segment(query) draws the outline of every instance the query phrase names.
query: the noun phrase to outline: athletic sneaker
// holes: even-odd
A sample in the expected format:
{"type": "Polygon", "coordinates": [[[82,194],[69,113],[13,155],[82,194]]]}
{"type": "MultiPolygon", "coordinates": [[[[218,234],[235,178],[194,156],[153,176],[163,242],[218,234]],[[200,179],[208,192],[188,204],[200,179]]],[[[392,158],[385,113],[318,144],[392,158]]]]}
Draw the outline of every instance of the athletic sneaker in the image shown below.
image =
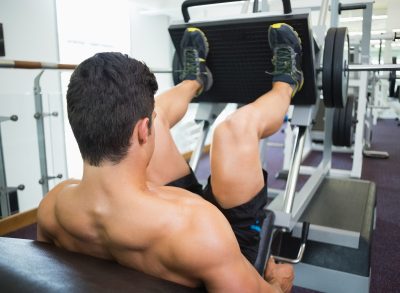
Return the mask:
{"type": "Polygon", "coordinates": [[[271,74],[273,75],[273,82],[280,81],[288,83],[293,87],[292,98],[302,88],[304,81],[303,73],[301,69],[301,60],[302,50],[301,41],[296,31],[290,26],[284,23],[277,23],[270,26],[268,32],[268,36],[270,48],[273,50],[273,55],[272,62],[274,66],[274,70],[271,74]]]}
{"type": "Polygon", "coordinates": [[[197,80],[202,86],[201,90],[196,94],[199,95],[204,91],[208,91],[211,87],[213,83],[212,73],[206,65],[206,59],[209,51],[209,47],[207,39],[204,33],[200,29],[192,27],[188,27],[185,31],[180,44],[181,48],[181,59],[183,66],[183,71],[181,75],[181,80],[197,80]]]}

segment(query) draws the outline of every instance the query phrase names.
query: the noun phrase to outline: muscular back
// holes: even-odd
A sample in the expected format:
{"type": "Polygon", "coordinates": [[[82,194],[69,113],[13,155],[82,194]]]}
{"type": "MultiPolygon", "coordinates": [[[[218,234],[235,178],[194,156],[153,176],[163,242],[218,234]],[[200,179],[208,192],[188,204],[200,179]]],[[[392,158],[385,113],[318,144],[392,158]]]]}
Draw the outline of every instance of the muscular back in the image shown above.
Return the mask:
{"type": "Polygon", "coordinates": [[[102,188],[91,189],[77,181],[66,181],[55,187],[42,201],[38,211],[38,240],[51,242],[65,249],[105,259],[114,260],[125,266],[141,271],[154,276],[192,287],[198,286],[204,282],[209,292],[258,292],[265,283],[241,254],[236,240],[228,223],[216,208],[196,195],[181,189],[170,187],[150,188],[144,191],[127,193],[122,189],[118,193],[102,188]]]}

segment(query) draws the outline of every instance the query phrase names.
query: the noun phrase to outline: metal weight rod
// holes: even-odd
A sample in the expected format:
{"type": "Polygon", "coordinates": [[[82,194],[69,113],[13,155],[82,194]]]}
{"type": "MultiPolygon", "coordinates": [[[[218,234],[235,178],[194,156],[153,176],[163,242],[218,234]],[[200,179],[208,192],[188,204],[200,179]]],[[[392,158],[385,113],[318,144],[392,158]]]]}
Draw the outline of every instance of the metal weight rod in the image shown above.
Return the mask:
{"type": "MultiPolygon", "coordinates": [[[[372,71],[400,71],[400,64],[350,64],[346,67],[348,68],[343,69],[344,71],[351,72],[372,71]]],[[[324,68],[316,68],[317,72],[322,72],[324,68]]]]}
{"type": "MultiPolygon", "coordinates": [[[[78,66],[74,64],[61,64],[45,62],[27,61],[10,60],[0,59],[0,68],[8,68],[31,69],[51,69],[72,70],[78,66]]],[[[350,64],[343,70],[348,71],[400,71],[400,64],[350,64]]],[[[165,69],[149,68],[154,73],[172,73],[181,71],[181,69],[176,70],[170,69],[165,69]]],[[[317,73],[324,69],[321,67],[316,69],[317,73]]]]}
{"type": "Polygon", "coordinates": [[[379,64],[375,65],[371,64],[350,64],[346,70],[349,71],[355,71],[353,72],[362,71],[400,71],[400,64],[379,64]]]}
{"type": "MultiPolygon", "coordinates": [[[[0,59],[0,68],[8,68],[31,69],[45,69],[68,70],[73,70],[79,65],[75,64],[62,64],[46,62],[30,61],[8,60],[0,59]]],[[[149,69],[154,73],[171,73],[174,72],[170,69],[161,69],[155,68],[153,69],[149,69]]]]}

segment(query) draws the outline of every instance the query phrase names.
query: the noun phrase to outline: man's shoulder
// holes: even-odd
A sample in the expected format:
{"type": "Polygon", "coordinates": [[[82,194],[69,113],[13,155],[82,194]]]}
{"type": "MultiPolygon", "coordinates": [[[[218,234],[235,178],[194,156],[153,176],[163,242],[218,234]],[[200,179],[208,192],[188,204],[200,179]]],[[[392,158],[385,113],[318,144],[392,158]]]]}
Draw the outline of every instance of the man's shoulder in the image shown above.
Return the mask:
{"type": "Polygon", "coordinates": [[[63,192],[66,187],[74,185],[79,184],[80,180],[70,179],[62,182],[57,185],[46,194],[41,201],[39,205],[37,214],[38,220],[38,224],[40,225],[44,225],[50,221],[48,220],[53,218],[51,216],[54,212],[55,204],[57,196],[62,192],[63,192]]]}
{"type": "Polygon", "coordinates": [[[39,211],[47,208],[47,207],[53,203],[58,194],[60,194],[67,187],[79,184],[80,180],[70,179],[62,182],[58,184],[47,193],[43,198],[39,206],[39,211]]]}

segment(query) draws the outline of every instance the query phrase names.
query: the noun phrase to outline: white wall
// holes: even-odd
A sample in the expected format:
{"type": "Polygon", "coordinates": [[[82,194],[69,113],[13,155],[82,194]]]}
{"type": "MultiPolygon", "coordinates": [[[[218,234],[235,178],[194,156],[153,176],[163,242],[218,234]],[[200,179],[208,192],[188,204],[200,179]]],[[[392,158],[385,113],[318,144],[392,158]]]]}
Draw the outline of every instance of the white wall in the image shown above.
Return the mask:
{"type": "MultiPolygon", "coordinates": [[[[56,0],[57,6],[57,10],[60,56],[60,63],[66,63],[77,64],[99,52],[119,51],[126,54],[130,54],[130,37],[129,2],[126,0],[56,0]]],[[[83,165],[78,146],[67,118],[67,111],[65,95],[71,72],[64,72],[62,75],[65,135],[68,178],[72,178],[81,179],[83,171],[83,165]]]]}
{"type": "MultiPolygon", "coordinates": [[[[7,122],[1,123],[6,172],[8,186],[16,186],[23,183],[27,188],[23,191],[19,191],[20,210],[23,211],[37,206],[42,197],[42,189],[38,182],[41,176],[40,172],[38,146],[36,132],[36,121],[33,117],[34,113],[33,82],[34,77],[38,74],[40,70],[0,69],[0,116],[7,116],[15,114],[20,118],[17,122],[7,122]]],[[[28,60],[39,61],[58,62],[58,44],[56,27],[55,6],[53,0],[0,0],[0,22],[3,23],[6,55],[3,59],[28,60]]],[[[46,118],[45,123],[47,144],[48,170],[49,175],[61,173],[65,176],[65,164],[61,101],[58,94],[60,85],[58,73],[48,71],[43,74],[41,85],[44,92],[43,101],[45,111],[56,111],[60,113],[59,117],[46,118]]],[[[51,185],[58,182],[54,179],[51,185]]]]}
{"type": "MultiPolygon", "coordinates": [[[[142,12],[146,11],[139,5],[131,1],[130,8],[131,48],[131,56],[136,59],[144,61],[150,68],[157,69],[171,69],[173,50],[168,31],[168,29],[170,22],[170,17],[163,15],[147,15],[142,12]]],[[[159,89],[158,94],[173,86],[173,83],[171,74],[155,74],[159,85],[159,89]]]]}

